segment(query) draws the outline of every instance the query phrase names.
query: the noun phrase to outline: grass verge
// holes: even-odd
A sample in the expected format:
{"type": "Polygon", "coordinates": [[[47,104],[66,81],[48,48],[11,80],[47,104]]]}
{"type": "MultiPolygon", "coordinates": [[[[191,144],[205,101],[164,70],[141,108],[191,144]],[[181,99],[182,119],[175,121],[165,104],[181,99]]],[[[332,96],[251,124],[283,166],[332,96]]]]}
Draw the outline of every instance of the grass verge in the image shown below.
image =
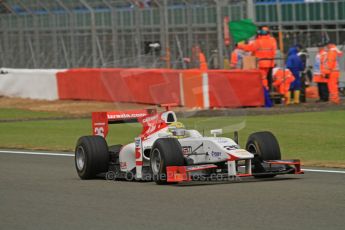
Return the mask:
{"type": "MultiPolygon", "coordinates": [[[[339,167],[345,167],[345,111],[332,111],[328,112],[302,113],[281,115],[229,117],[203,118],[191,118],[182,120],[188,128],[196,128],[201,132],[205,129],[205,134],[209,135],[210,124],[212,124],[212,128],[224,128],[229,131],[236,127],[242,127],[239,133],[241,146],[245,146],[246,139],[253,132],[266,130],[274,133],[278,139],[282,150],[283,158],[287,159],[296,158],[301,159],[305,165],[312,166],[339,167]]],[[[56,120],[13,122],[4,122],[0,123],[0,148],[13,148],[34,149],[67,151],[73,151],[75,143],[80,136],[91,134],[91,123],[90,119],[77,119],[75,120],[56,120]]],[[[121,124],[111,126],[110,134],[107,140],[109,144],[126,143],[131,142],[136,135],[140,133],[140,124],[121,124]]],[[[36,112],[22,112],[19,117],[17,110],[7,110],[6,115],[0,114],[0,118],[12,117],[12,111],[15,116],[22,118],[34,117],[46,115],[46,117],[56,117],[56,114],[46,113],[40,113],[35,115],[36,112]]],[[[231,137],[233,135],[228,133],[224,135],[231,137]]],[[[5,110],[0,110],[1,114],[5,110]]]]}
{"type": "Polygon", "coordinates": [[[26,110],[21,109],[5,108],[0,108],[0,121],[11,121],[20,120],[37,119],[41,119],[59,117],[63,117],[67,115],[63,113],[53,112],[41,112],[26,110]]]}

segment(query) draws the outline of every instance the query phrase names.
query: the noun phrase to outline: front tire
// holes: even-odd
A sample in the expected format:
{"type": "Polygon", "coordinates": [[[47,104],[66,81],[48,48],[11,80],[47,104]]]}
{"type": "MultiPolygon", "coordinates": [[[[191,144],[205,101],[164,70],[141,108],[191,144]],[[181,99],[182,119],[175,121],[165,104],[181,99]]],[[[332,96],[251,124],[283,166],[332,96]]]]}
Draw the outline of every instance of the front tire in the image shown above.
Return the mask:
{"type": "Polygon", "coordinates": [[[247,142],[246,146],[246,150],[252,153],[256,156],[262,161],[269,160],[281,160],[281,156],[280,147],[276,138],[272,133],[267,131],[262,131],[264,132],[257,132],[250,135],[247,142]]]}
{"type": "MultiPolygon", "coordinates": [[[[281,160],[281,153],[279,145],[277,140],[271,132],[265,131],[263,132],[257,132],[250,135],[247,142],[246,146],[246,150],[254,155],[253,164],[254,168],[253,169],[253,173],[263,173],[266,171],[262,165],[263,161],[274,160],[281,160]]],[[[270,178],[276,175],[257,175],[256,178],[270,178]]]]}
{"type": "Polygon", "coordinates": [[[152,148],[150,155],[150,164],[154,181],[160,185],[164,184],[168,184],[167,179],[166,166],[185,166],[184,158],[181,146],[177,139],[173,138],[161,138],[156,140],[152,148]]]}
{"type": "Polygon", "coordinates": [[[98,174],[108,172],[109,156],[108,146],[105,139],[99,136],[82,136],[77,142],[75,150],[75,166],[79,177],[84,180],[90,179],[94,179],[98,174]]]}

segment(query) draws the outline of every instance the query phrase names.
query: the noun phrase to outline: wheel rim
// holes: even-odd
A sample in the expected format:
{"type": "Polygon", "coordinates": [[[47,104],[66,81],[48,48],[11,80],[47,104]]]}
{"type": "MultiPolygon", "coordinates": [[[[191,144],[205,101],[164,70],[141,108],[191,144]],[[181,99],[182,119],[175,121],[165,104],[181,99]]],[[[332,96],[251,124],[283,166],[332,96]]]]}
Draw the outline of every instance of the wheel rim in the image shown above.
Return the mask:
{"type": "Polygon", "coordinates": [[[152,153],[151,162],[151,168],[154,175],[157,175],[159,173],[161,166],[161,155],[159,150],[158,149],[154,149],[152,153]]]}
{"type": "Polygon", "coordinates": [[[85,163],[85,152],[82,146],[80,146],[77,148],[76,155],[76,162],[77,168],[80,172],[81,171],[84,169],[85,163]]]}

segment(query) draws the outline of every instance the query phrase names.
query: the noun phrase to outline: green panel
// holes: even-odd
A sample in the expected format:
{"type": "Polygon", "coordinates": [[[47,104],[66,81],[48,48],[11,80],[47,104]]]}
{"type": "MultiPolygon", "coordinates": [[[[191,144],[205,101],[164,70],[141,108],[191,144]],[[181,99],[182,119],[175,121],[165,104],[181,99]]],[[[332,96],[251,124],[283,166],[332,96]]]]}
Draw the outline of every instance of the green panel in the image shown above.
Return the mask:
{"type": "Polygon", "coordinates": [[[105,12],[103,16],[104,16],[104,25],[109,26],[113,25],[112,24],[112,13],[110,12],[105,12]]]}
{"type": "Polygon", "coordinates": [[[84,25],[87,26],[91,26],[91,13],[84,13],[84,25]]]}
{"type": "Polygon", "coordinates": [[[69,26],[69,24],[68,15],[66,14],[61,14],[56,16],[57,22],[57,26],[60,27],[65,27],[69,26]]]}
{"type": "Polygon", "coordinates": [[[8,17],[7,19],[9,27],[10,28],[12,29],[18,27],[18,17],[16,16],[10,16],[12,17],[8,17]]]}
{"type": "Polygon", "coordinates": [[[338,6],[337,9],[338,7],[338,12],[339,20],[345,20],[345,2],[338,2],[338,6]]]}
{"type": "Polygon", "coordinates": [[[209,7],[207,10],[207,23],[217,23],[217,11],[216,7],[209,7]]]}
{"type": "Polygon", "coordinates": [[[10,20],[10,17],[5,15],[1,15],[1,27],[4,28],[10,28],[10,22],[11,24],[10,20]]]}
{"type": "Polygon", "coordinates": [[[309,19],[313,21],[317,21],[322,20],[321,17],[321,4],[319,3],[310,3],[309,6],[309,19]]]}
{"type": "Polygon", "coordinates": [[[96,14],[95,12],[95,17],[96,25],[99,26],[110,26],[111,24],[111,12],[97,12],[96,14]]]}
{"type": "Polygon", "coordinates": [[[25,27],[28,28],[33,28],[34,26],[34,21],[32,16],[27,15],[23,17],[25,17],[25,27]]]}
{"type": "Polygon", "coordinates": [[[276,5],[270,5],[269,4],[268,9],[269,22],[273,22],[278,21],[277,13],[277,9],[276,5]]]}
{"type": "Polygon", "coordinates": [[[203,7],[199,7],[194,9],[193,8],[194,13],[194,17],[195,15],[193,22],[197,24],[205,24],[206,19],[205,8],[203,7]]]}
{"type": "Polygon", "coordinates": [[[257,5],[256,8],[256,21],[259,22],[266,22],[266,16],[267,12],[266,11],[266,7],[263,5],[257,5]]]}
{"type": "Polygon", "coordinates": [[[337,5],[333,2],[325,2],[323,3],[324,11],[324,20],[333,20],[337,19],[335,17],[335,5],[337,5]]]}
{"type": "Polygon", "coordinates": [[[95,24],[98,26],[102,26],[103,24],[102,13],[98,12],[96,13],[95,14],[95,24]]]}
{"type": "Polygon", "coordinates": [[[291,21],[295,20],[293,18],[293,5],[291,4],[285,4],[280,6],[282,6],[282,21],[291,21]]]}
{"type": "Polygon", "coordinates": [[[90,13],[77,13],[76,16],[76,25],[82,27],[87,27],[91,26],[91,17],[90,13]]]}
{"type": "Polygon", "coordinates": [[[0,28],[8,28],[7,25],[8,21],[8,17],[3,15],[0,15],[0,28]]]}
{"type": "Polygon", "coordinates": [[[121,15],[122,19],[122,26],[132,26],[133,24],[133,11],[122,11],[118,13],[122,14],[121,15]]]}
{"type": "Polygon", "coordinates": [[[228,16],[229,16],[230,18],[231,14],[230,12],[229,14],[230,6],[225,6],[221,8],[222,16],[225,16],[223,17],[228,16]]]}
{"type": "Polygon", "coordinates": [[[83,14],[79,13],[75,15],[76,21],[76,25],[79,26],[83,26],[83,14]]]}
{"type": "Polygon", "coordinates": [[[159,9],[152,9],[153,19],[153,25],[159,25],[160,23],[160,14],[159,9]]]}
{"type": "Polygon", "coordinates": [[[121,12],[119,11],[118,10],[115,14],[115,19],[118,26],[122,26],[121,23],[121,12]]]}
{"type": "Polygon", "coordinates": [[[187,23],[184,16],[185,14],[184,9],[178,8],[176,9],[169,9],[169,24],[180,25],[185,24],[187,23]]]}
{"type": "MultiPolygon", "coordinates": [[[[228,5],[223,7],[222,6],[221,12],[223,17],[228,16],[229,16],[231,22],[232,21],[237,21],[243,19],[243,10],[241,6],[235,5],[228,5]]],[[[216,8],[213,9],[215,9],[215,13],[216,14],[216,8]]],[[[215,18],[218,17],[215,14],[215,17],[215,18]]]]}
{"type": "Polygon", "coordinates": [[[37,16],[36,16],[38,20],[38,25],[39,27],[48,28],[55,25],[53,25],[54,20],[53,20],[52,16],[48,15],[39,15],[37,16]]]}
{"type": "Polygon", "coordinates": [[[142,11],[143,25],[146,26],[150,25],[152,24],[151,19],[151,10],[144,10],[142,11]]]}
{"type": "Polygon", "coordinates": [[[168,21],[169,25],[173,25],[174,23],[174,12],[173,14],[174,9],[168,9],[168,21]]]}
{"type": "Polygon", "coordinates": [[[296,4],[295,10],[296,16],[296,21],[306,21],[307,19],[307,5],[303,3],[304,4],[296,4]]]}
{"type": "Polygon", "coordinates": [[[242,8],[239,6],[230,6],[231,18],[231,20],[239,20],[243,19],[242,16],[242,8]]]}

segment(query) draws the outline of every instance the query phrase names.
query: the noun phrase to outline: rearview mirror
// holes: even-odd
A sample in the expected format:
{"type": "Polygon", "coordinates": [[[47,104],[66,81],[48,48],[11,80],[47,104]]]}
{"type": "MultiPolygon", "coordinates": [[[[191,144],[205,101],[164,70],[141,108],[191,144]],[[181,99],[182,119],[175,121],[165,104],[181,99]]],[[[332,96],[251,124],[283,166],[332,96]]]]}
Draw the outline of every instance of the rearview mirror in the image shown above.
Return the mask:
{"type": "Polygon", "coordinates": [[[215,136],[213,137],[217,137],[217,135],[219,135],[223,134],[223,130],[221,129],[217,129],[209,131],[212,133],[210,134],[215,136]]]}

